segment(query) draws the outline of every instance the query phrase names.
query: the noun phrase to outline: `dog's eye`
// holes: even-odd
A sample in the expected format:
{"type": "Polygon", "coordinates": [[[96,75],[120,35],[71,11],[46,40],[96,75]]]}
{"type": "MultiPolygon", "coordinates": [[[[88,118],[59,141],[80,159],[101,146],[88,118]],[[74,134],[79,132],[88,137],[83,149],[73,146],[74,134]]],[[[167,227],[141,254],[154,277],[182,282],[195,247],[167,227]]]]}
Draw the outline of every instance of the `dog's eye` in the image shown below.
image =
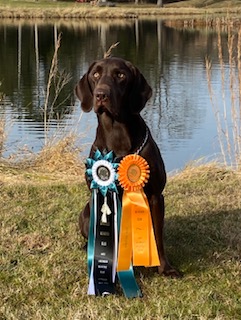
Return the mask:
{"type": "Polygon", "coordinates": [[[94,79],[98,79],[100,76],[99,72],[95,72],[93,75],[94,79]]]}
{"type": "Polygon", "coordinates": [[[117,77],[120,79],[124,79],[125,78],[125,74],[120,72],[117,74],[117,77]]]}

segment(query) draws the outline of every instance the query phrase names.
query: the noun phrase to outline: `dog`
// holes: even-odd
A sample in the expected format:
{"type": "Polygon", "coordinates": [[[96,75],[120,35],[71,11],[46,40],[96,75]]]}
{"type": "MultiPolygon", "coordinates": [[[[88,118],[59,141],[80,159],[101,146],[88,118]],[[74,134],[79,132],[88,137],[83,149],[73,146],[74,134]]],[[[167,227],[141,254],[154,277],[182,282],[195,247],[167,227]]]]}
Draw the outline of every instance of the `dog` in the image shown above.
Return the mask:
{"type": "MultiPolygon", "coordinates": [[[[151,135],[150,131],[140,113],[145,106],[152,94],[152,90],[144,77],[137,67],[130,62],[120,58],[114,57],[109,57],[93,62],[90,66],[87,72],[80,80],[76,86],[75,91],[76,95],[81,102],[81,107],[84,112],[89,112],[94,108],[98,121],[95,140],[90,151],[91,158],[97,149],[103,152],[113,151],[119,162],[125,156],[129,154],[137,153],[144,158],[148,162],[150,169],[150,176],[148,181],[144,188],[149,203],[160,264],[157,271],[165,276],[180,277],[180,272],[171,266],[165,254],[163,240],[164,214],[164,198],[162,193],[166,183],[166,173],[163,160],[157,145],[151,135]]],[[[89,222],[90,216],[90,205],[88,202],[80,215],[80,227],[82,235],[88,239],[89,222]]]]}

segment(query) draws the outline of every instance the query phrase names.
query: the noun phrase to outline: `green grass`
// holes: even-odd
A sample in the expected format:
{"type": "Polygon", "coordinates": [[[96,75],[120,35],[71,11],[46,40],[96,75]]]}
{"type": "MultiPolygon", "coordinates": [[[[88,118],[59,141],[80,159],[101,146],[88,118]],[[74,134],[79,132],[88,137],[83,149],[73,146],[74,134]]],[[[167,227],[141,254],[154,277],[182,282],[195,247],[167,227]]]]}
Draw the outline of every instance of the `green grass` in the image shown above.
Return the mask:
{"type": "Polygon", "coordinates": [[[241,309],[241,233],[241,200],[240,196],[241,182],[240,173],[213,166],[206,166],[197,168],[190,168],[169,179],[165,192],[166,204],[166,246],[168,255],[173,264],[184,272],[184,277],[178,280],[161,277],[153,269],[135,268],[136,278],[144,294],[143,298],[129,300],[125,299],[121,291],[116,295],[105,297],[91,297],[86,294],[88,283],[86,253],[81,249],[84,243],[78,229],[78,216],[89,195],[85,185],[76,180],[71,182],[40,180],[23,174],[24,179],[18,179],[18,173],[11,171],[11,179],[4,179],[4,172],[0,173],[1,189],[0,197],[1,209],[1,264],[0,319],[57,319],[167,319],[240,319],[241,309]]]}

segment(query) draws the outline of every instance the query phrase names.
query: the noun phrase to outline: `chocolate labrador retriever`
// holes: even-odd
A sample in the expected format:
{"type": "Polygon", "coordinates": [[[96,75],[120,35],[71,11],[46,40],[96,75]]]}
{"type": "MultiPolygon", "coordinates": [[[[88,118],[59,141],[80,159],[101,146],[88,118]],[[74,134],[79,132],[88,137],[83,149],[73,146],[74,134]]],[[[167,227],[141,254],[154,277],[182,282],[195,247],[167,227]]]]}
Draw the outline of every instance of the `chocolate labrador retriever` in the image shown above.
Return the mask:
{"type": "MultiPolygon", "coordinates": [[[[98,148],[101,151],[113,151],[116,157],[120,161],[125,155],[136,153],[145,158],[149,165],[150,169],[150,178],[144,189],[149,202],[159,257],[161,265],[158,268],[158,272],[167,276],[179,277],[181,274],[170,265],[165,255],[163,243],[164,207],[164,198],[162,194],[166,181],[166,174],[164,164],[159,150],[151,135],[150,131],[139,112],[144,108],[147,101],[151,96],[152,90],[143,76],[138,69],[129,62],[119,58],[110,57],[94,62],[89,68],[88,72],[82,77],[76,87],[76,94],[81,102],[81,106],[84,112],[90,112],[93,106],[98,120],[98,125],[95,140],[91,148],[90,158],[98,148]]],[[[80,224],[82,235],[87,238],[88,237],[90,209],[88,202],[80,216],[80,224]]]]}

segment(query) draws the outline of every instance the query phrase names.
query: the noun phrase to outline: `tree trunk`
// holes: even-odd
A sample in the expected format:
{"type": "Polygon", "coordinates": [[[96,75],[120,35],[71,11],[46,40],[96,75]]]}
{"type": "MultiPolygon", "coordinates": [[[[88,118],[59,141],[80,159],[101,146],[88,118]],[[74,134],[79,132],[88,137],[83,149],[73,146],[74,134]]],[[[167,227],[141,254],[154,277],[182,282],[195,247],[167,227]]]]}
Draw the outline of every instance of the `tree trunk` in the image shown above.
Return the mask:
{"type": "Polygon", "coordinates": [[[162,7],[163,7],[163,0],[157,0],[157,6],[162,7]]]}

